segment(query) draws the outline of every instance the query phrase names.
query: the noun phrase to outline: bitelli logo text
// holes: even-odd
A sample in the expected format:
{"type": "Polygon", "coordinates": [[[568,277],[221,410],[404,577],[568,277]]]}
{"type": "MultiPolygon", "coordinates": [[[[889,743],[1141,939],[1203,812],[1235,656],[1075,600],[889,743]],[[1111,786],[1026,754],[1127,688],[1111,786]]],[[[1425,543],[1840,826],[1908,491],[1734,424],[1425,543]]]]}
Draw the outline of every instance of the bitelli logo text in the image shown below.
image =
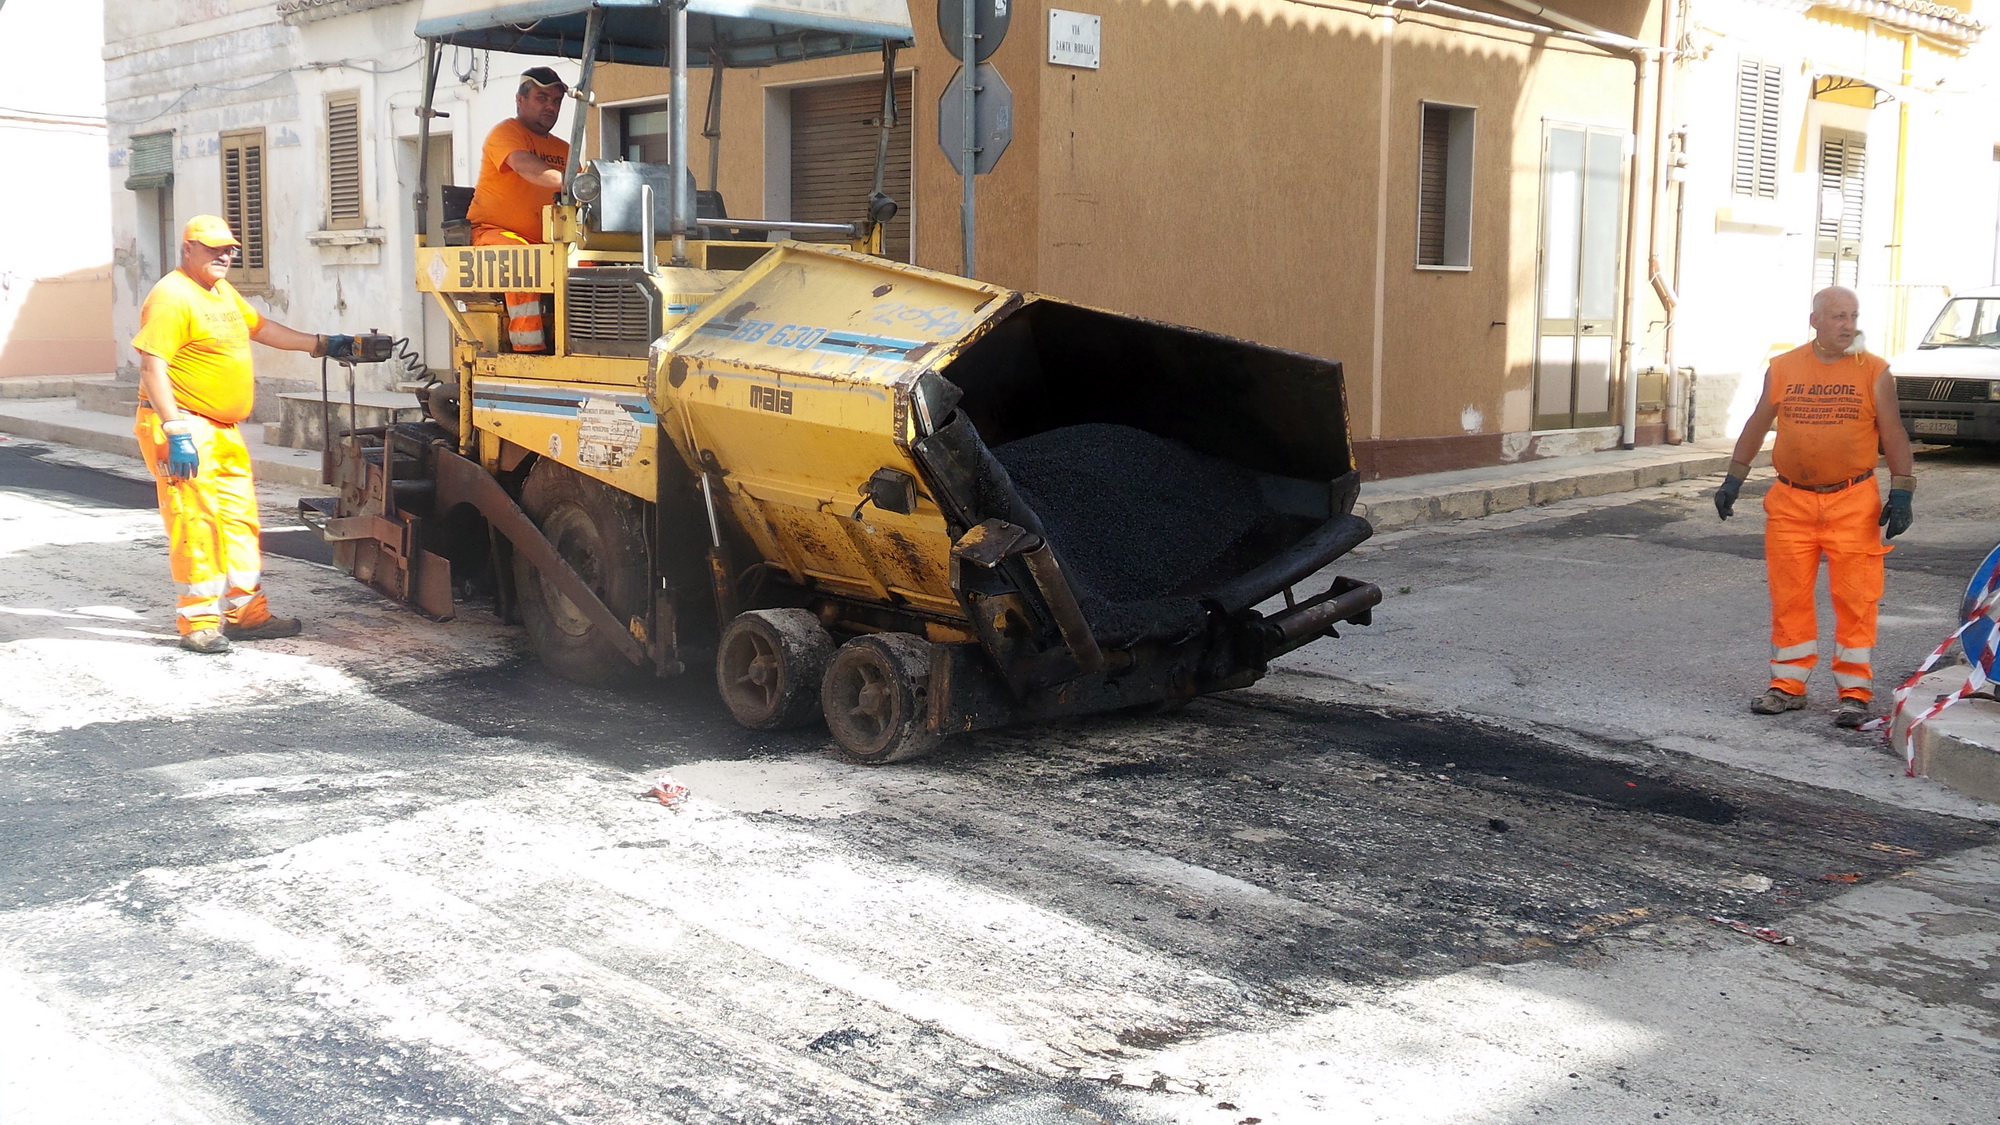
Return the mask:
{"type": "Polygon", "coordinates": [[[533,289],[542,287],[542,255],[533,249],[525,247],[481,247],[459,251],[458,287],[462,289],[488,290],[533,289]]]}

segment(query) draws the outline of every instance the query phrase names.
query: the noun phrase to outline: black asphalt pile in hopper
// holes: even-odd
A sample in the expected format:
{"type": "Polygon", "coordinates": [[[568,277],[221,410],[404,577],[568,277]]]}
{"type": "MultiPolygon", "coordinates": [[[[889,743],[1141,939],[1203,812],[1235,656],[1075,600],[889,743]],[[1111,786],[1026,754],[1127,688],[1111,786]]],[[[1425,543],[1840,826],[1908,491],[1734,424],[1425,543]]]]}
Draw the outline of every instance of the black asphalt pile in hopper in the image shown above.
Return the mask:
{"type": "Polygon", "coordinates": [[[1248,566],[1235,556],[1274,515],[1266,508],[1256,474],[1231,462],[1200,454],[1177,442],[1127,426],[1093,423],[1055,429],[1002,445],[994,450],[1021,498],[1040,519],[1100,643],[1118,645],[1145,636],[1167,638],[1200,626],[1205,616],[1198,599],[1204,585],[1225,580],[1248,566]]]}

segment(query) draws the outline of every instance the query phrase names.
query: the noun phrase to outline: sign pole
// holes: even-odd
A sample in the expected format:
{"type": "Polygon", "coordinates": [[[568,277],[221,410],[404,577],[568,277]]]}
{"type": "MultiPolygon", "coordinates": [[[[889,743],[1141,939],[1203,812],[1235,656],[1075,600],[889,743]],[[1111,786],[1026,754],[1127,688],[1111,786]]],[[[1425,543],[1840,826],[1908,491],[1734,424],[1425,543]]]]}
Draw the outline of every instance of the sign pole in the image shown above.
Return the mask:
{"type": "Polygon", "coordinates": [[[976,0],[961,0],[962,12],[960,61],[962,81],[963,140],[961,217],[963,256],[961,275],[971,278],[975,273],[975,190],[978,154],[976,100],[978,89],[976,78],[978,62],[976,23],[976,0]]]}

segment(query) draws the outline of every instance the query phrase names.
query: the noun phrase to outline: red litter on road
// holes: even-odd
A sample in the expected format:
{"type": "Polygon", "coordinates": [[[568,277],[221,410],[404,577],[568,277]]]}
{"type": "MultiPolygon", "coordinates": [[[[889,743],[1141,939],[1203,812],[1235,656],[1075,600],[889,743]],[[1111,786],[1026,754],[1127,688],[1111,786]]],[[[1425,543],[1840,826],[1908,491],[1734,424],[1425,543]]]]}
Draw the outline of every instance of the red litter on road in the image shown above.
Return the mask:
{"type": "Polygon", "coordinates": [[[663,775],[645,797],[657,800],[662,805],[671,808],[676,807],[689,796],[690,791],[687,786],[674,780],[669,776],[663,775]]]}
{"type": "Polygon", "coordinates": [[[1795,939],[1772,928],[1756,926],[1750,923],[1719,916],[1708,916],[1708,920],[1728,927],[1736,931],[1774,945],[1795,945],[1795,939]]]}

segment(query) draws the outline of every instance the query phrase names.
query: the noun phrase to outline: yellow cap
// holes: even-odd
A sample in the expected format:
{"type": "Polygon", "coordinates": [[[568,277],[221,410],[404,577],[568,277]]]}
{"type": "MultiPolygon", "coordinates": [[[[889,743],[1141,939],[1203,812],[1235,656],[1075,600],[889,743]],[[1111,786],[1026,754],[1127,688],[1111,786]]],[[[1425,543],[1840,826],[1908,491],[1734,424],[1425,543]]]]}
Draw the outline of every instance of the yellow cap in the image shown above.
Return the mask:
{"type": "Polygon", "coordinates": [[[209,247],[240,246],[240,242],[236,239],[223,219],[213,215],[197,215],[189,220],[183,230],[183,241],[193,241],[209,247]]]}

